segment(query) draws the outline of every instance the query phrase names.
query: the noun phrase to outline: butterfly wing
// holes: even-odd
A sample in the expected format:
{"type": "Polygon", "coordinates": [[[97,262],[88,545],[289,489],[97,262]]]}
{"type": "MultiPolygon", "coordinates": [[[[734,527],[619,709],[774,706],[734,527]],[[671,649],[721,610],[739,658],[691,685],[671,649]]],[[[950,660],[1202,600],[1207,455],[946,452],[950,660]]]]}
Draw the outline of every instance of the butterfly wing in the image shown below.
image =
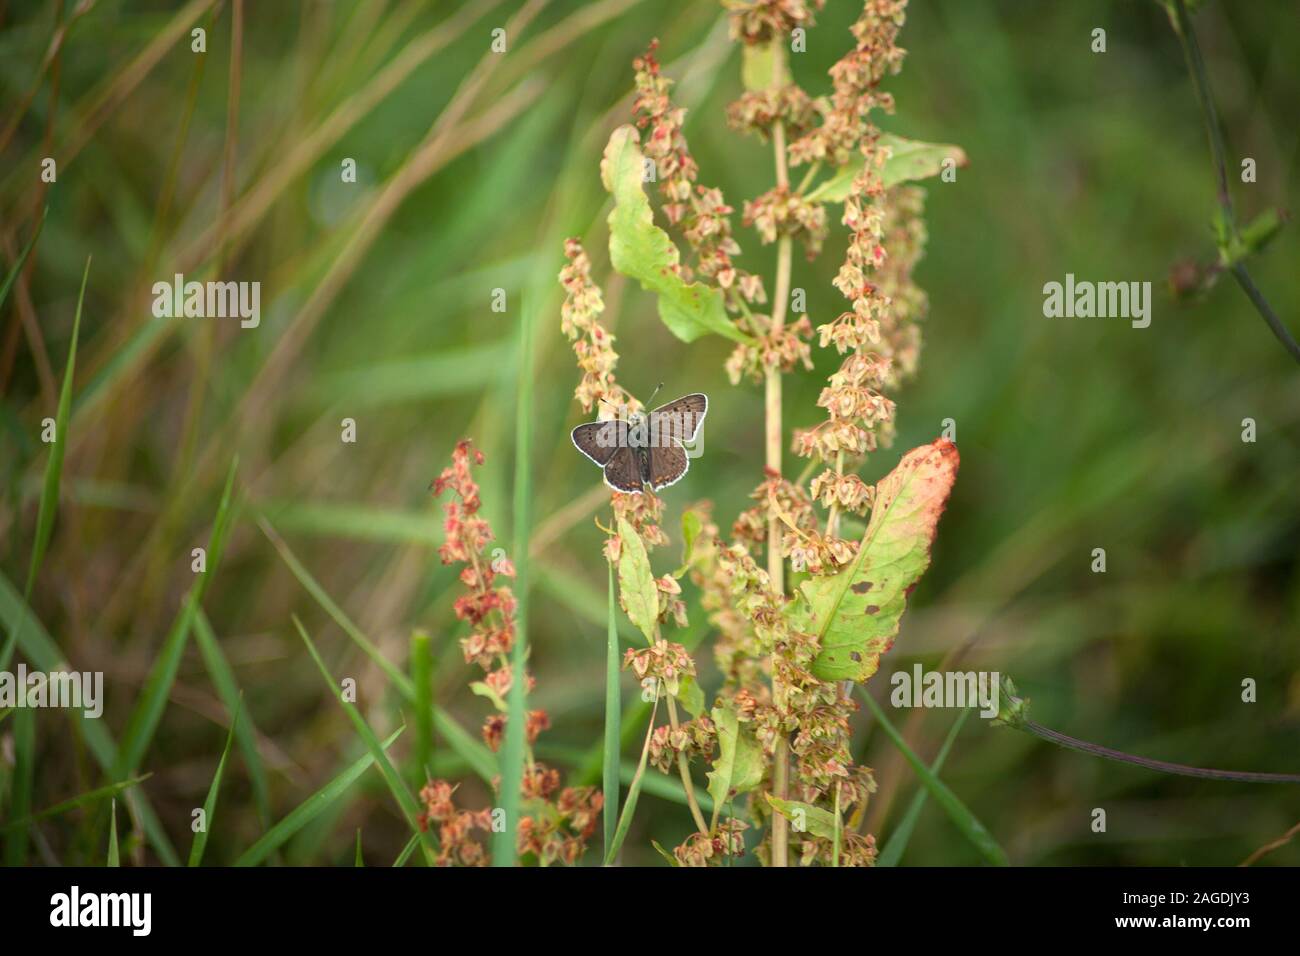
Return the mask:
{"type": "Polygon", "coordinates": [[[619,448],[618,423],[615,419],[582,424],[573,429],[571,436],[574,446],[596,464],[603,467],[609,462],[619,448]]]}
{"type": "Polygon", "coordinates": [[[692,443],[707,412],[708,402],[707,396],[702,393],[692,393],[677,399],[654,410],[650,415],[650,429],[651,445],[669,448],[675,445],[692,443]]]}
{"type": "Polygon", "coordinates": [[[634,449],[626,445],[616,448],[604,467],[604,479],[607,485],[617,491],[632,493],[641,493],[643,483],[638,455],[634,449]]]}
{"type": "Polygon", "coordinates": [[[656,490],[675,483],[684,476],[689,466],[688,457],[684,448],[675,442],[671,444],[652,447],[648,450],[649,458],[649,484],[656,490]]]}

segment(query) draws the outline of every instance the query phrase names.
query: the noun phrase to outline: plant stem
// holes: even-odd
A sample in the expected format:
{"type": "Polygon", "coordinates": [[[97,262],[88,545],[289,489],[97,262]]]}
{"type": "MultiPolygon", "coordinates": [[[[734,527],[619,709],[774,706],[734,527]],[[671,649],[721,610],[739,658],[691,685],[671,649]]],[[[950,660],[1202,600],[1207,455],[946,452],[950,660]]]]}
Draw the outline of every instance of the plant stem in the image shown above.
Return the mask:
{"type": "Polygon", "coordinates": [[[648,760],[649,749],[655,725],[660,689],[656,683],[656,696],[651,713],[643,746],[636,772],[629,786],[627,797],[612,842],[606,849],[605,866],[613,864],[629,829],[635,810],[648,760]]]}
{"type": "MultiPolygon", "coordinates": [[[[1204,62],[1189,18],[1184,0],[1172,0],[1176,27],[1193,80],[1197,99],[1205,125],[1215,171],[1217,199],[1228,241],[1236,241],[1239,237],[1231,195],[1229,190],[1226,160],[1226,149],[1204,62]]],[[[1293,358],[1300,363],[1300,346],[1274,312],[1241,263],[1232,266],[1233,275],[1275,336],[1293,358]]]]}
{"type": "Polygon", "coordinates": [[[516,421],[513,514],[514,524],[513,545],[515,572],[514,592],[516,603],[515,633],[510,662],[512,679],[507,699],[508,711],[497,800],[504,811],[505,827],[492,835],[492,864],[497,867],[517,865],[517,837],[525,763],[529,756],[526,738],[525,715],[528,603],[529,543],[532,496],[531,454],[533,419],[533,329],[538,297],[525,295],[519,326],[519,368],[516,401],[516,421]]]}
{"type": "MultiPolygon", "coordinates": [[[[781,475],[782,443],[782,386],[780,365],[767,366],[765,381],[766,468],[776,476],[781,475]]],[[[776,282],[769,339],[774,346],[783,329],[789,296],[793,240],[787,235],[778,240],[776,282]]],[[[783,560],[781,554],[781,526],[774,503],[768,515],[768,569],[770,585],[775,593],[784,595],[783,560]]],[[[772,772],[774,795],[781,800],[788,799],[788,743],[783,733],[776,738],[772,772]]],[[[772,865],[779,867],[788,866],[788,822],[780,813],[772,816],[772,865]]],[[[773,132],[777,184],[778,188],[789,188],[784,127],[778,122],[773,132]]],[[[773,698],[778,709],[782,706],[783,692],[779,685],[775,650],[772,659],[773,698]]]]}
{"type": "Polygon", "coordinates": [[[1127,753],[1077,739],[1038,724],[1031,720],[1026,719],[1009,725],[1043,739],[1066,748],[1119,762],[1127,763],[1165,773],[1207,779],[1244,782],[1300,784],[1300,774],[1264,773],[1245,771],[1229,771],[1198,767],[1157,760],[1127,753]]]}
{"type": "MultiPolygon", "coordinates": [[[[826,529],[826,537],[831,537],[836,536],[837,532],[838,520],[840,508],[838,498],[832,501],[827,520],[826,529]]],[[[837,452],[835,468],[837,475],[843,476],[844,460],[844,454],[842,450],[837,452]]]]}
{"type": "Polygon", "coordinates": [[[608,571],[607,659],[604,742],[602,782],[604,803],[603,819],[604,825],[604,844],[607,850],[613,843],[620,794],[619,785],[621,742],[620,651],[616,619],[617,605],[615,587],[614,566],[611,562],[608,571]]]}
{"type": "MultiPolygon", "coordinates": [[[[706,824],[695,794],[694,784],[690,774],[689,764],[684,752],[679,752],[677,756],[678,767],[689,808],[699,831],[707,835],[710,831],[710,826],[706,824]]],[[[667,706],[671,726],[674,731],[679,730],[679,722],[676,710],[675,700],[670,694],[667,698],[667,706]]]]}

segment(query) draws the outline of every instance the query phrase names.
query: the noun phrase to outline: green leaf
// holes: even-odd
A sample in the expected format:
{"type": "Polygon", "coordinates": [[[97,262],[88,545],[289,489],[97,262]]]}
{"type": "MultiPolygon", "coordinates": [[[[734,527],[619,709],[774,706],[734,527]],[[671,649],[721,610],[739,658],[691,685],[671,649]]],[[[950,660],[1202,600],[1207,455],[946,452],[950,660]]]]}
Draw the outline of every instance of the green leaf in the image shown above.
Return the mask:
{"type": "Polygon", "coordinates": [[[698,716],[706,710],[706,704],[704,694],[695,677],[689,674],[679,677],[677,692],[673,695],[683,707],[692,717],[698,716]]]}
{"type": "Polygon", "coordinates": [[[618,569],[619,586],[623,606],[630,620],[642,631],[648,642],[653,642],[657,633],[658,603],[658,591],[644,544],[639,534],[627,520],[621,517],[617,520],[621,542],[618,569]]]}
{"type": "Polygon", "coordinates": [[[832,812],[806,803],[781,799],[769,794],[764,794],[767,800],[774,810],[791,822],[796,832],[807,832],[813,836],[835,841],[837,833],[836,817],[832,812]]]}
{"type": "Polygon", "coordinates": [[[683,540],[683,552],[682,563],[679,569],[672,573],[675,578],[681,579],[689,569],[692,562],[695,543],[703,529],[703,520],[696,510],[689,508],[683,512],[681,521],[683,540]]]}
{"type": "MultiPolygon", "coordinates": [[[[917,822],[926,802],[929,791],[923,787],[915,794],[902,819],[894,829],[875,862],[876,867],[897,866],[905,850],[917,822]]],[[[960,711],[934,761],[930,766],[930,772],[937,778],[940,772],[953,743],[971,712],[970,707],[960,711]]]]}
{"type": "Polygon", "coordinates": [[[187,866],[195,867],[201,864],[209,833],[213,824],[217,799],[226,763],[235,735],[235,727],[239,717],[239,712],[235,711],[224,747],[204,804],[204,828],[195,834],[187,866]]]}
{"type": "Polygon", "coordinates": [[[1009,862],[1004,851],[984,826],[948,787],[933,774],[913,751],[885,715],[882,709],[864,688],[859,687],[860,694],[885,733],[915,771],[922,783],[966,838],[987,861],[996,866],[1008,866],[1009,862]]]}
{"type": "MultiPolygon", "coordinates": [[[[269,830],[235,861],[234,866],[239,867],[257,865],[328,808],[370,768],[375,761],[372,753],[366,753],[323,787],[312,795],[269,830]]],[[[385,751],[400,735],[404,728],[399,728],[381,744],[385,751]]]]}
{"type": "Polygon", "coordinates": [[[776,37],[764,44],[742,44],[742,67],[741,72],[743,85],[747,91],[759,91],[771,88],[779,88],[791,83],[783,46],[778,46],[783,42],[782,38],[776,37]]]}
{"type": "Polygon", "coordinates": [[[686,283],[675,271],[680,261],[680,254],[667,233],[654,224],[652,209],[643,189],[644,161],[635,128],[625,124],[614,131],[605,150],[601,165],[602,182],[614,198],[615,206],[609,217],[611,263],[618,272],[638,280],[644,289],[657,295],[660,318],[674,335],[686,343],[710,332],[741,342],[752,341],[728,319],[721,292],[700,282],[686,283]]]}
{"type": "MultiPolygon", "coordinates": [[[[959,146],[948,144],[935,144],[906,139],[890,134],[882,134],[879,143],[890,148],[890,155],[880,170],[883,186],[887,188],[904,182],[922,180],[940,174],[944,160],[951,158],[959,168],[968,165],[968,157],[959,146]]],[[[837,168],[834,175],[814,188],[806,197],[810,202],[841,202],[849,195],[852,183],[861,168],[857,163],[837,168]]]]}
{"type": "Polygon", "coordinates": [[[729,707],[713,707],[711,714],[717,730],[720,752],[712,770],[708,772],[708,791],[716,807],[722,807],[735,795],[754,789],[762,782],[764,767],[762,748],[749,729],[741,725],[734,711],[729,707]]]}
{"type": "Polygon", "coordinates": [[[909,593],[929,565],[930,550],[939,520],[955,480],[959,459],[956,446],[944,438],[906,453],[897,467],[877,484],[874,509],[854,561],[836,575],[812,577],[800,585],[821,649],[810,670],[821,681],[848,679],[864,682],[876,672],[880,656],[893,645],[909,593]]]}
{"type": "Polygon", "coordinates": [[[1240,234],[1236,236],[1228,235],[1229,231],[1225,228],[1220,239],[1220,261],[1223,266],[1230,267],[1263,250],[1280,232],[1285,222],[1277,209],[1267,209],[1240,230],[1240,234]]]}
{"type": "Polygon", "coordinates": [[[483,681],[477,681],[469,683],[469,688],[475,695],[483,697],[489,700],[498,712],[505,713],[508,711],[507,704],[500,694],[483,681]]]}
{"type": "Polygon", "coordinates": [[[655,840],[651,840],[652,846],[667,862],[670,866],[676,868],[681,866],[674,856],[655,840]]]}

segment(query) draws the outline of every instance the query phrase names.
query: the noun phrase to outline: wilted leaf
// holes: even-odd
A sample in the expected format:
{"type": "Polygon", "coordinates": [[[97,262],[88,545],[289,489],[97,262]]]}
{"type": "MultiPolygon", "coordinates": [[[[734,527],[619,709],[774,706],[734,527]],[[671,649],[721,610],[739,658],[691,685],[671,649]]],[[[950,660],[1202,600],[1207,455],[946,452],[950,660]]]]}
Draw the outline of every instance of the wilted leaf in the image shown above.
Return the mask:
{"type": "Polygon", "coordinates": [[[851,679],[863,682],[876,672],[880,656],[892,646],[909,593],[929,565],[930,550],[938,523],[955,480],[959,459],[955,444],[942,438],[908,452],[893,471],[877,484],[875,504],[856,559],[837,575],[813,577],[801,585],[821,647],[811,672],[821,680],[851,679]]]}
{"type": "Polygon", "coordinates": [[[657,589],[645,547],[638,533],[626,519],[620,517],[618,521],[619,536],[621,541],[618,569],[619,588],[624,608],[630,620],[639,628],[649,641],[653,641],[656,635],[658,611],[657,589]]]}
{"type": "MultiPolygon", "coordinates": [[[[879,141],[881,145],[890,147],[891,155],[879,172],[886,188],[905,182],[925,179],[940,174],[944,159],[952,158],[958,168],[968,165],[968,157],[959,146],[948,144],[934,144],[911,140],[889,134],[882,134],[879,141]]],[[[861,168],[857,163],[839,168],[833,177],[816,187],[807,197],[810,201],[827,202],[841,202],[848,196],[853,181],[861,168]]]]}
{"type": "Polygon", "coordinates": [[[671,332],[683,341],[689,342],[711,332],[742,342],[751,341],[728,319],[720,291],[700,282],[686,283],[674,270],[680,260],[679,252],[667,233],[654,224],[651,207],[643,189],[644,160],[635,128],[625,124],[614,131],[605,150],[601,165],[602,182],[615,199],[615,207],[609,217],[611,265],[620,273],[638,280],[645,289],[657,294],[659,315],[671,332]]]}
{"type": "Polygon", "coordinates": [[[763,756],[761,747],[751,732],[740,724],[734,710],[724,707],[713,707],[711,714],[717,730],[720,752],[714,763],[714,769],[708,772],[708,791],[717,806],[722,806],[734,795],[752,790],[761,783],[764,770],[763,756]]]}
{"type": "Polygon", "coordinates": [[[807,832],[813,836],[832,840],[836,839],[835,815],[829,811],[805,803],[780,799],[770,794],[764,794],[767,800],[774,810],[786,818],[796,828],[796,832],[807,832]]]}

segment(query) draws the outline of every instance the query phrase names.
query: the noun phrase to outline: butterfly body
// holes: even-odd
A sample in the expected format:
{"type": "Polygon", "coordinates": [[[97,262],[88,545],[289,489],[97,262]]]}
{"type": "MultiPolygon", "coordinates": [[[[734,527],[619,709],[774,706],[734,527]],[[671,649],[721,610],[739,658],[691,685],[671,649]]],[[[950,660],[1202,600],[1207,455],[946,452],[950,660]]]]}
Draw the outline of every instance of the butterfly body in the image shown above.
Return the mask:
{"type": "Polygon", "coordinates": [[[673,484],[685,474],[690,464],[684,445],[694,441],[707,410],[707,396],[693,392],[648,413],[633,413],[622,419],[609,419],[576,426],[571,435],[575,447],[603,469],[606,484],[615,490],[628,493],[639,493],[647,486],[654,490],[673,484]]]}

